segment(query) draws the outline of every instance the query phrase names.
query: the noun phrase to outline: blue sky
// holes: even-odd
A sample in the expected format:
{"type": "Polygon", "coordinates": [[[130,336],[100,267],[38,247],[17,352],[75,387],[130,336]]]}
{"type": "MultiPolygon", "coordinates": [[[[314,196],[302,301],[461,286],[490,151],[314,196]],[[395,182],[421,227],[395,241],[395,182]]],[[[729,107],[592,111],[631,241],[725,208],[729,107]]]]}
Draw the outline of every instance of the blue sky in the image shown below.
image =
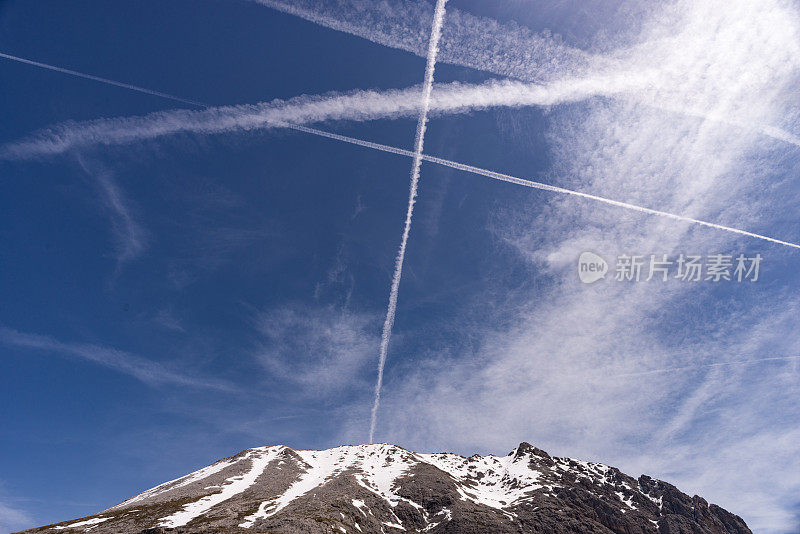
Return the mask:
{"type": "MultiPolygon", "coordinates": [[[[408,197],[410,158],[265,125],[263,117],[291,121],[408,150],[414,139],[433,4],[424,2],[190,0],[167,2],[31,2],[0,1],[0,52],[206,103],[209,110],[0,58],[0,245],[0,407],[0,530],[7,531],[83,516],[247,447],[282,443],[297,448],[322,448],[367,440],[381,329],[408,197]]],[[[557,455],[596,460],[668,480],[740,514],[759,532],[794,532],[800,513],[800,409],[797,248],[423,163],[375,438],[417,450],[504,454],[524,439],[557,455]],[[619,254],[761,254],[764,258],[758,282],[579,282],[576,258],[589,249],[613,263],[619,254]]],[[[797,5],[780,1],[674,3],[563,1],[545,9],[530,0],[448,1],[424,152],[449,160],[793,242],[800,242],[797,133],[800,24],[797,5]]]]}

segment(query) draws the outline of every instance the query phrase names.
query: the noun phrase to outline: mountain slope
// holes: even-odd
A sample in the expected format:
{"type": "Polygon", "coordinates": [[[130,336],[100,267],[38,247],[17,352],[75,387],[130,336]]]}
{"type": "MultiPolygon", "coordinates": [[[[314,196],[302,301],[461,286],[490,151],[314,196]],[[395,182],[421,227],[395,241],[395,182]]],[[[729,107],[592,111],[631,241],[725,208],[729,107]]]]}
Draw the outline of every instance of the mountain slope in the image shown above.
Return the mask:
{"type": "Polygon", "coordinates": [[[86,518],[25,531],[29,533],[88,532],[94,534],[235,532],[392,534],[401,532],[462,533],[657,533],[666,534],[751,533],[742,519],[698,497],[689,497],[669,484],[643,476],[636,480],[607,465],[554,457],[524,442],[505,457],[477,455],[467,458],[452,454],[417,454],[393,445],[382,444],[339,447],[322,451],[298,451],[282,446],[249,449],[186,476],[155,487],[98,514],[86,518]]]}

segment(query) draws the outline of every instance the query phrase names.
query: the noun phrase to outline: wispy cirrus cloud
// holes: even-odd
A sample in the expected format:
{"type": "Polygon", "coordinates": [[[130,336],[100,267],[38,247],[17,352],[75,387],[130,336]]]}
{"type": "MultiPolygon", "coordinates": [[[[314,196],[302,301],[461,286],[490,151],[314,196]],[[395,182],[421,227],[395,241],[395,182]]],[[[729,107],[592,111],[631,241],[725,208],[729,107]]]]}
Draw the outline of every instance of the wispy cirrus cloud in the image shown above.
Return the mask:
{"type": "Polygon", "coordinates": [[[109,214],[112,233],[115,239],[117,252],[116,257],[119,265],[123,264],[136,258],[147,249],[147,233],[134,217],[129,201],[109,170],[94,162],[87,161],[79,156],[77,160],[80,167],[94,182],[103,208],[109,214]]]}
{"type": "Polygon", "coordinates": [[[220,380],[199,378],[174,371],[160,364],[133,354],[116,349],[92,344],[63,342],[48,336],[23,332],[0,326],[0,343],[16,348],[37,351],[69,358],[87,361],[135,378],[148,386],[156,387],[171,385],[231,392],[238,391],[235,387],[220,380]]]}
{"type": "Polygon", "coordinates": [[[363,375],[366,369],[371,369],[380,338],[375,331],[377,318],[370,315],[343,310],[332,306],[307,306],[298,304],[285,306],[257,314],[254,320],[255,328],[259,336],[258,347],[255,353],[257,360],[271,376],[301,386],[303,395],[317,397],[340,393],[344,390],[354,391],[367,388],[369,376],[363,375]]]}

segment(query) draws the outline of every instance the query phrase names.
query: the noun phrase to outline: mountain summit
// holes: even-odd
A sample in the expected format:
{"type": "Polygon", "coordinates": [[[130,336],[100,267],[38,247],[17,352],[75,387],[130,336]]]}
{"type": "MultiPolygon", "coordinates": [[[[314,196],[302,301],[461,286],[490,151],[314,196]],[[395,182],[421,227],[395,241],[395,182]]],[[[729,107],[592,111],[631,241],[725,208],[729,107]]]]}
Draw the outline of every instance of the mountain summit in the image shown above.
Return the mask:
{"type": "Polygon", "coordinates": [[[330,533],[376,534],[423,533],[659,533],[664,534],[751,533],[742,519],[697,496],[690,497],[669,484],[643,475],[637,480],[607,465],[552,456],[524,442],[505,457],[475,455],[468,458],[449,453],[419,454],[388,444],[343,446],[321,451],[296,451],[284,445],[249,449],[173,481],[159,485],[98,514],[81,519],[25,531],[29,533],[60,532],[89,532],[93,534],[230,533],[330,533]]]}

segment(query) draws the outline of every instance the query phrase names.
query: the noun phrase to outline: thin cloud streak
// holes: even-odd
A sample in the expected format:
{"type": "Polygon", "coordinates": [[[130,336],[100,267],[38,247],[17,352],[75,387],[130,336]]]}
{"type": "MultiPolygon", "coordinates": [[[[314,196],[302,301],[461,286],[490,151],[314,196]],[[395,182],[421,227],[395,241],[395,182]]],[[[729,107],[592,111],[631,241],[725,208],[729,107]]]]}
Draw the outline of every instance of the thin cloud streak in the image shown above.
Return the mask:
{"type": "Polygon", "coordinates": [[[62,342],[47,336],[20,332],[0,325],[0,342],[11,347],[48,352],[88,361],[133,377],[149,386],[156,387],[167,385],[173,385],[227,392],[237,392],[234,387],[221,381],[204,379],[183,375],[169,370],[159,364],[132,354],[112,348],[89,344],[62,342]]]}
{"type": "Polygon", "coordinates": [[[394,323],[404,260],[411,227],[414,208],[418,191],[418,186],[424,146],[424,141],[431,102],[431,98],[438,47],[445,15],[445,5],[447,0],[437,0],[430,36],[423,86],[422,109],[419,116],[415,137],[408,205],[400,247],[396,259],[394,272],[391,285],[388,308],[383,328],[379,353],[378,375],[376,381],[374,401],[371,411],[369,435],[369,442],[373,443],[377,420],[385,365],[388,352],[388,348],[394,323]]]}

